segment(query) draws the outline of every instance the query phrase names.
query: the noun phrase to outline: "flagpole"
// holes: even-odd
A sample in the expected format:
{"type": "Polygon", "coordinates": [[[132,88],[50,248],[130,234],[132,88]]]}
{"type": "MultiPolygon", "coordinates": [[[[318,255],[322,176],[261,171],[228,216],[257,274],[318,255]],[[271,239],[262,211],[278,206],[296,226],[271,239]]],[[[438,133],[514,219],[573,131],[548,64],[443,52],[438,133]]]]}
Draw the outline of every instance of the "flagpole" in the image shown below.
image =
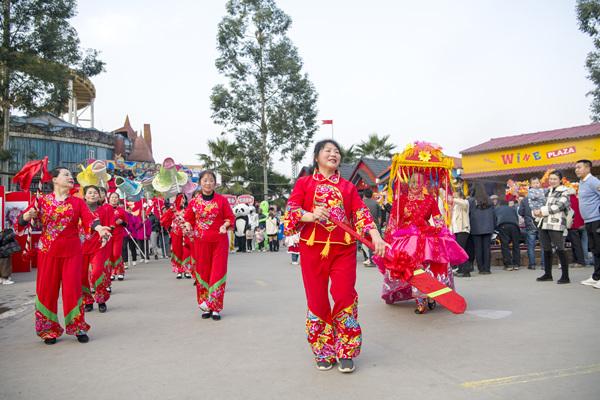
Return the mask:
{"type": "Polygon", "coordinates": [[[334,132],[333,121],[331,124],[331,138],[334,139],[334,132]]]}

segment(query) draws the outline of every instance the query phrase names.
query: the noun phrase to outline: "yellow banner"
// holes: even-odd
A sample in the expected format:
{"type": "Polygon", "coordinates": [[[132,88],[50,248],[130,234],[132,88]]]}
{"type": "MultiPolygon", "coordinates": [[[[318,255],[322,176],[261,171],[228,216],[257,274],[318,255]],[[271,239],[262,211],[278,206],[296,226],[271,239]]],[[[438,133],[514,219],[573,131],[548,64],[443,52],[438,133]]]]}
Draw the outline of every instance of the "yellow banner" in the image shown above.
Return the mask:
{"type": "Polygon", "coordinates": [[[502,171],[520,168],[550,166],[564,163],[575,162],[580,159],[600,160],[600,137],[589,138],[558,142],[538,144],[539,145],[523,146],[514,148],[475,154],[467,154],[462,156],[463,174],[497,171],[502,171]]]}

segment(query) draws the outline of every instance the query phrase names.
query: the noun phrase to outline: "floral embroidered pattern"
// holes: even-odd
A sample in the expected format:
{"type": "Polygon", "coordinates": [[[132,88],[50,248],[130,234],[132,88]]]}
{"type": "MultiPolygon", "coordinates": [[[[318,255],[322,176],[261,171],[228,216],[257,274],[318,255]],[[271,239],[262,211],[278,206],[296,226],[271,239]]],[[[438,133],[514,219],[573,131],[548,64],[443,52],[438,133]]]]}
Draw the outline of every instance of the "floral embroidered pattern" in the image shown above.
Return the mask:
{"type": "Polygon", "coordinates": [[[358,299],[355,299],[354,303],[339,312],[333,319],[336,336],[335,351],[337,358],[352,358],[357,357],[360,353],[362,341],[362,336],[357,313],[358,309],[357,305],[358,299]]]}
{"type": "Polygon", "coordinates": [[[195,278],[197,283],[196,287],[197,291],[197,298],[198,304],[206,303],[210,310],[220,312],[223,308],[223,303],[226,284],[226,275],[217,282],[210,286],[207,282],[203,280],[198,272],[195,272],[195,278]]]}
{"type": "Polygon", "coordinates": [[[65,314],[65,319],[66,333],[70,335],[75,335],[81,331],[85,332],[89,331],[90,327],[85,321],[84,315],[83,302],[81,298],[77,306],[66,315],[65,314]]]}
{"type": "Polygon", "coordinates": [[[40,200],[40,210],[42,225],[44,227],[38,245],[41,252],[48,252],[52,243],[68,225],[74,216],[74,211],[71,204],[63,201],[57,201],[53,194],[43,196],[40,200]]]}
{"type": "Polygon", "coordinates": [[[302,216],[307,212],[300,207],[300,206],[288,203],[283,219],[284,227],[284,236],[292,236],[298,233],[300,229],[301,221],[302,216]]]}
{"type": "Polygon", "coordinates": [[[315,356],[315,361],[327,361],[331,362],[335,360],[336,354],[335,350],[336,346],[332,325],[327,323],[309,310],[307,311],[306,328],[307,339],[315,356]]]}
{"type": "Polygon", "coordinates": [[[104,272],[94,283],[94,288],[95,290],[94,295],[94,299],[98,304],[102,303],[106,303],[110,297],[110,293],[108,292],[108,288],[110,284],[104,272]]]}
{"type": "Polygon", "coordinates": [[[64,331],[58,322],[56,314],[52,313],[51,319],[38,309],[36,304],[35,319],[35,327],[37,335],[43,339],[51,339],[60,337],[64,331]]]}
{"type": "Polygon", "coordinates": [[[205,200],[200,197],[196,197],[192,202],[190,206],[191,206],[194,213],[195,223],[195,229],[198,236],[202,237],[202,231],[208,230],[213,224],[219,213],[219,207],[217,202],[213,200],[205,200]]]}
{"type": "Polygon", "coordinates": [[[354,224],[356,232],[364,236],[371,230],[376,228],[372,215],[367,207],[363,207],[358,209],[354,213],[354,224]]]}
{"type": "MultiPolygon", "coordinates": [[[[346,219],[342,194],[337,187],[329,184],[318,184],[315,190],[314,201],[314,207],[324,207],[328,209],[330,213],[330,218],[339,221],[343,221],[346,219]]],[[[320,221],[319,224],[329,231],[335,229],[336,225],[330,221],[320,221]]]]}

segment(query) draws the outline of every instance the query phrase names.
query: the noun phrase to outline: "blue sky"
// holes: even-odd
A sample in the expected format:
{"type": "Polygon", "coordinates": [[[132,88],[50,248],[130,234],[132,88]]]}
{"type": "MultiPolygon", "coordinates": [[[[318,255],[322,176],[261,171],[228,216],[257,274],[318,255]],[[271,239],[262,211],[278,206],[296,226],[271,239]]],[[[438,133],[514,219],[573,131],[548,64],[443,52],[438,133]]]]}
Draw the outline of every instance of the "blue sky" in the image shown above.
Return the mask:
{"type": "MultiPolygon", "coordinates": [[[[346,146],[359,142],[372,132],[391,135],[392,142],[401,147],[415,139],[439,143],[450,155],[494,137],[588,124],[590,99],[584,95],[592,88],[584,66],[586,54],[592,49],[592,40],[578,30],[574,1],[546,0],[509,0],[353,1],[279,0],[277,4],[294,20],[289,36],[298,48],[307,71],[319,94],[319,119],[333,119],[336,139],[346,146]]],[[[209,98],[211,88],[222,80],[215,69],[217,25],[224,14],[225,0],[195,1],[79,0],[78,15],[73,21],[83,46],[100,49],[108,71],[93,79],[97,91],[96,108],[96,128],[110,131],[121,126],[128,113],[135,130],[141,130],[144,123],[151,123],[156,161],[169,156],[182,163],[197,164],[195,154],[206,151],[206,141],[218,135],[220,128],[211,122],[209,98]]],[[[276,168],[288,175],[292,171],[288,163],[276,162],[276,168]]],[[[329,126],[323,126],[314,138],[330,137],[329,126]]]]}

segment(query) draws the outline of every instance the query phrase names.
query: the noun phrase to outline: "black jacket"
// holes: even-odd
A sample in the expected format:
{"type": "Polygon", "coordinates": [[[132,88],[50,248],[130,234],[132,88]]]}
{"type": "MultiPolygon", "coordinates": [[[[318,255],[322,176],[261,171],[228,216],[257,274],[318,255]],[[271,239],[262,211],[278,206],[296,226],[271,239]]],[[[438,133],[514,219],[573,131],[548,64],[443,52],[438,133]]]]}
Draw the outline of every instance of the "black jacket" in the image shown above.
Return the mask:
{"type": "Polygon", "coordinates": [[[495,219],[494,208],[490,205],[489,207],[485,208],[478,207],[475,199],[471,198],[469,201],[469,216],[471,229],[470,232],[473,235],[479,235],[492,234],[495,229],[495,219]]]}
{"type": "Polygon", "coordinates": [[[0,233],[0,258],[7,258],[14,253],[22,250],[15,238],[16,236],[13,230],[9,228],[7,228],[0,233]]]}
{"type": "Polygon", "coordinates": [[[519,223],[518,217],[516,209],[507,205],[499,205],[494,209],[494,213],[496,220],[496,227],[497,227],[503,224],[510,224],[514,225],[518,227],[519,223]]]}
{"type": "Polygon", "coordinates": [[[524,218],[525,222],[526,230],[529,231],[537,231],[537,226],[536,226],[534,217],[533,217],[531,208],[529,203],[529,199],[525,196],[518,207],[518,214],[524,218]]]}

